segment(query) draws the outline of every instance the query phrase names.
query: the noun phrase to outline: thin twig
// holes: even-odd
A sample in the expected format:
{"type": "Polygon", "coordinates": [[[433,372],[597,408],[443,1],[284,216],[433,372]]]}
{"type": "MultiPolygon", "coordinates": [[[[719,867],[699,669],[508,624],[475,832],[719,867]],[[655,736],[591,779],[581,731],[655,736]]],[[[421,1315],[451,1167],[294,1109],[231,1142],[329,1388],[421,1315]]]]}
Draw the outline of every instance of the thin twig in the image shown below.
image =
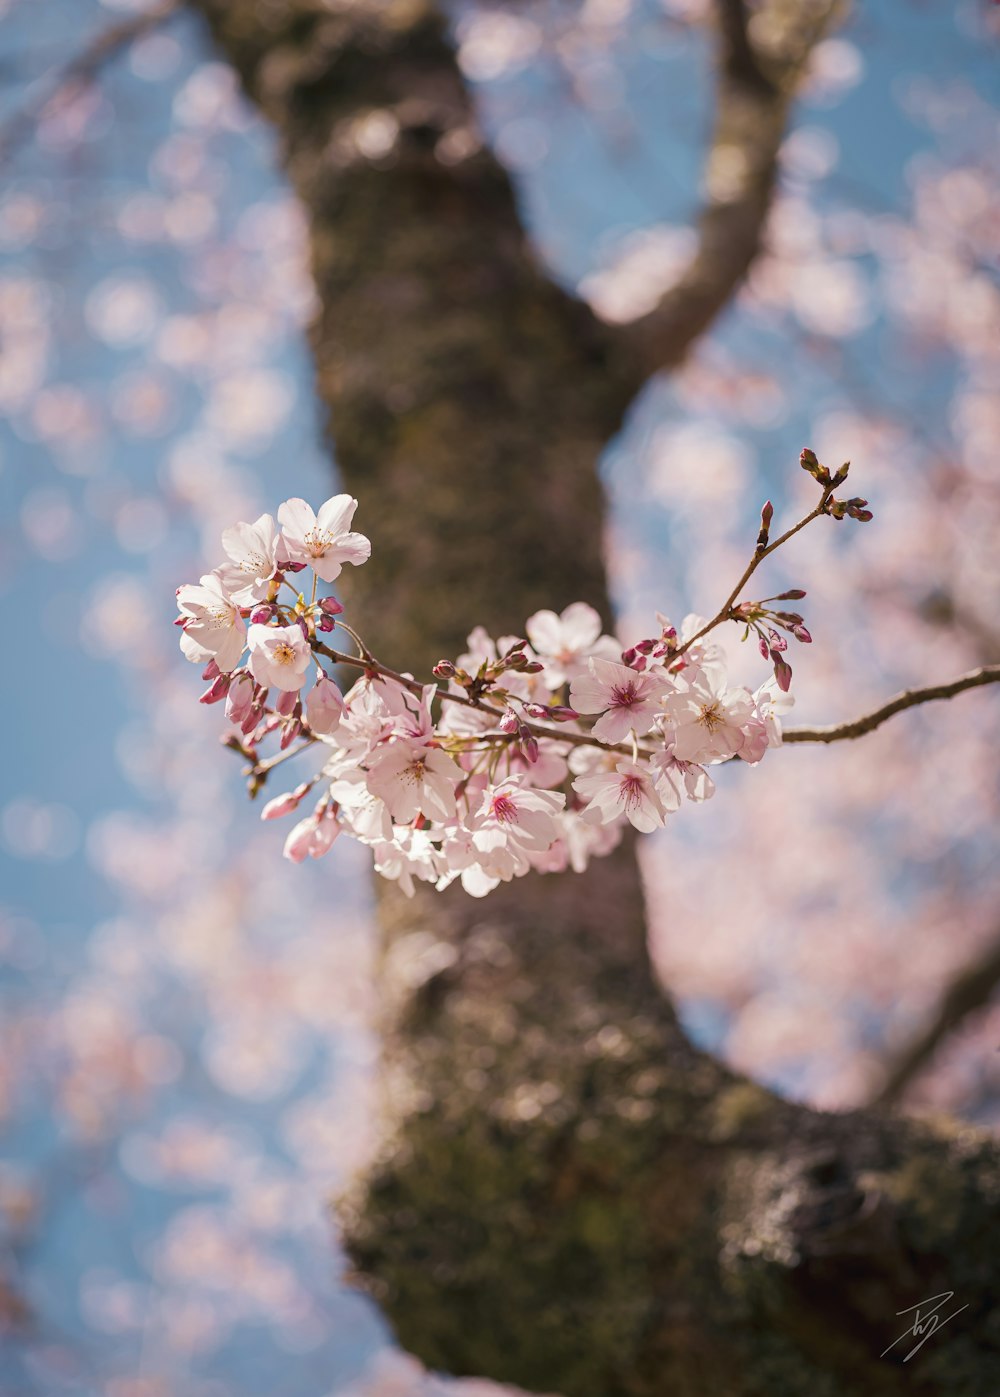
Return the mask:
{"type": "Polygon", "coordinates": [[[1000,682],[1000,665],[989,665],[970,672],[948,683],[902,692],[877,709],[850,722],[814,728],[793,728],[783,733],[783,743],[828,743],[857,738],[871,732],[899,712],[928,702],[947,699],[972,688],[1000,682]]]}
{"type": "Polygon", "coordinates": [[[155,7],[108,27],[66,63],[45,73],[29,89],[22,104],[12,112],[0,126],[0,159],[8,159],[36,127],[38,121],[54,101],[67,101],[74,88],[92,81],[104,66],[137,40],[162,24],[179,11],[179,0],[162,0],[155,7]]]}
{"type": "Polygon", "coordinates": [[[819,504],[813,510],[766,547],[755,552],[743,574],[716,615],[673,653],[675,658],[683,654],[702,637],[727,620],[732,619],[732,609],[744,587],[759,565],[770,555],[811,522],[827,512],[827,506],[833,494],[833,486],[825,489],[819,504]]]}

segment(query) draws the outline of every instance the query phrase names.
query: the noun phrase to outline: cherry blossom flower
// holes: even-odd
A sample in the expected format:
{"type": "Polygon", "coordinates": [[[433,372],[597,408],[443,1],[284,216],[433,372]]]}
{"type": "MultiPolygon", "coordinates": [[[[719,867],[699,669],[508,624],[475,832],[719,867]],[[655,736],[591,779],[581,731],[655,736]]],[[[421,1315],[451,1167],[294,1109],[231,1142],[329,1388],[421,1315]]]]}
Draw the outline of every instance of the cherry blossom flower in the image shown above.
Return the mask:
{"type": "Polygon", "coordinates": [[[250,649],[249,668],[254,677],[260,684],[289,692],[301,689],[306,681],[306,672],[313,656],[310,647],[299,625],[277,626],[255,624],[250,626],[248,634],[250,649]]]}
{"type": "Polygon", "coordinates": [[[230,673],[237,667],[246,643],[246,626],[233,599],[227,592],[217,571],[201,576],[199,585],[187,584],[177,589],[177,605],[184,620],[180,643],[182,651],[190,661],[201,664],[213,658],[221,673],[230,673]]]}
{"type": "Polygon", "coordinates": [[[368,772],[367,782],[369,791],[384,802],[396,823],[408,824],[420,814],[431,820],[447,821],[456,815],[455,787],[464,775],[461,769],[446,753],[437,748],[400,739],[385,747],[376,757],[368,772]]]}
{"type": "Polygon", "coordinates": [[[523,778],[511,777],[484,792],[481,808],[468,820],[481,866],[489,876],[507,881],[525,871],[530,865],[527,855],[532,852],[542,852],[554,842],[559,832],[554,817],[564,807],[565,797],[562,793],[535,789],[522,785],[523,778]]]}
{"type": "Polygon", "coordinates": [[[754,766],[762,759],[768,748],[782,745],[782,736],[780,715],[794,707],[794,698],[782,688],[782,681],[776,668],[775,674],[762,684],[753,696],[753,712],[744,727],[744,740],[738,754],[743,761],[754,766]]]}
{"type": "Polygon", "coordinates": [[[385,803],[369,790],[365,771],[356,766],[345,764],[330,783],[329,796],[338,804],[341,823],[361,842],[369,844],[388,843],[393,839],[392,821],[385,803]]]}
{"type": "Polygon", "coordinates": [[[222,532],[222,545],[230,560],[217,570],[224,586],[234,602],[246,606],[266,597],[269,586],[285,556],[281,536],[271,515],[263,514],[253,524],[242,522],[222,532]]]}
{"type": "Polygon", "coordinates": [[[614,771],[576,777],[572,787],[586,803],[582,819],[604,824],[624,815],[638,831],[648,832],[663,825],[666,812],[646,768],[633,761],[623,759],[617,763],[614,771]]]}
{"type": "Polygon", "coordinates": [[[685,797],[698,803],[714,795],[715,785],[704,767],[693,762],[680,760],[670,751],[656,754],[650,761],[655,789],[668,813],[678,811],[685,797]]]}
{"type": "Polygon", "coordinates": [[[339,576],[344,563],[359,565],[367,561],[371,553],[371,543],[365,535],[349,531],[358,502],[347,493],[328,498],[316,514],[304,500],[295,498],[286,501],[277,509],[286,548],[291,560],[309,565],[323,581],[331,582],[339,576]]]}
{"type": "Polygon", "coordinates": [[[406,897],[412,897],[415,891],[414,882],[415,877],[422,881],[436,882],[438,875],[438,852],[425,831],[414,829],[399,829],[393,842],[374,846],[375,870],[388,880],[397,881],[406,897]]]}
{"type": "Polygon", "coordinates": [[[534,651],[545,665],[544,679],[554,691],[579,675],[586,673],[588,657],[594,656],[616,662],[620,659],[621,647],[613,637],[601,634],[601,620],[598,612],[586,603],[577,602],[570,605],[559,615],[550,610],[539,610],[526,622],[526,632],[534,651]]]}
{"type": "Polygon", "coordinates": [[[599,658],[589,658],[588,672],[573,679],[570,694],[570,705],[581,713],[598,713],[602,715],[594,725],[593,734],[598,740],[611,744],[623,741],[633,728],[639,735],[648,733],[660,712],[659,700],[666,686],[658,676],[637,673],[624,665],[599,658]]]}
{"type": "Polygon", "coordinates": [[[744,730],[753,713],[750,693],[745,690],[730,690],[712,683],[708,673],[695,673],[689,681],[667,695],[664,700],[665,722],[672,730],[672,750],[675,757],[683,761],[705,762],[720,761],[739,753],[744,741],[744,730]]]}

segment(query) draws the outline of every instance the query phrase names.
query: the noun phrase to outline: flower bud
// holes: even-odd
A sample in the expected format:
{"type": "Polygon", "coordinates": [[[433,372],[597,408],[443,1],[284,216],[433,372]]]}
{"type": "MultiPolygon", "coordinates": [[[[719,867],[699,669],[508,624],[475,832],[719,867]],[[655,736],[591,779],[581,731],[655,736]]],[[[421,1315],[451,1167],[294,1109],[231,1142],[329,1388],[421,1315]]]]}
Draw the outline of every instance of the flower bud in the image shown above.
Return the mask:
{"type": "Polygon", "coordinates": [[[434,666],[432,672],[437,678],[444,679],[448,679],[455,678],[458,673],[457,668],[451,660],[443,659],[434,666]]]}
{"type": "Polygon", "coordinates": [[[320,599],[318,603],[321,610],[328,616],[334,616],[340,614],[345,610],[343,606],[334,596],[329,596],[320,599]]]}
{"type": "Polygon", "coordinates": [[[231,683],[229,675],[220,675],[206,692],[200,696],[199,701],[204,704],[212,704],[218,702],[227,695],[231,683]]]}
{"type": "Polygon", "coordinates": [[[210,658],[202,674],[202,679],[206,681],[217,679],[221,673],[215,660],[210,658]]]}
{"type": "Polygon", "coordinates": [[[508,707],[504,712],[499,721],[498,726],[503,733],[510,735],[516,734],[521,726],[517,713],[512,708],[508,707]]]}
{"type": "Polygon", "coordinates": [[[282,691],[275,703],[275,711],[282,716],[289,716],[292,712],[295,706],[298,696],[296,691],[282,691]]]}
{"type": "Polygon", "coordinates": [[[253,610],[249,618],[252,624],[266,624],[272,617],[275,614],[276,608],[267,604],[262,604],[253,610]]]}
{"type": "Polygon", "coordinates": [[[287,561],[280,564],[280,570],[284,572],[297,573],[302,571],[307,567],[307,563],[301,562],[287,561]]]}
{"type": "Polygon", "coordinates": [[[795,600],[804,599],[807,595],[806,591],[799,589],[791,589],[780,594],[773,598],[775,600],[795,600]]]}
{"type": "Polygon", "coordinates": [[[294,720],[286,726],[280,738],[279,746],[281,751],[285,751],[299,735],[301,731],[301,724],[298,720],[294,720]]]}
{"type": "Polygon", "coordinates": [[[345,710],[340,690],[334,681],[324,675],[319,678],[309,693],[306,700],[306,712],[309,725],[313,732],[320,735],[329,735],[338,725],[345,710]]]}
{"type": "Polygon", "coordinates": [[[774,674],[778,685],[782,692],[788,692],[792,677],[792,668],[783,658],[777,657],[774,662],[774,674]]]}
{"type": "Polygon", "coordinates": [[[336,623],[331,616],[324,614],[318,619],[317,628],[320,632],[330,632],[335,629],[336,623]]]}
{"type": "Polygon", "coordinates": [[[237,726],[241,725],[251,709],[256,685],[246,672],[236,676],[227,696],[226,703],[226,716],[227,720],[237,726]]]}
{"type": "Polygon", "coordinates": [[[304,792],[295,791],[283,794],[267,802],[261,811],[261,820],[269,820],[282,817],[296,810],[304,792]]]}

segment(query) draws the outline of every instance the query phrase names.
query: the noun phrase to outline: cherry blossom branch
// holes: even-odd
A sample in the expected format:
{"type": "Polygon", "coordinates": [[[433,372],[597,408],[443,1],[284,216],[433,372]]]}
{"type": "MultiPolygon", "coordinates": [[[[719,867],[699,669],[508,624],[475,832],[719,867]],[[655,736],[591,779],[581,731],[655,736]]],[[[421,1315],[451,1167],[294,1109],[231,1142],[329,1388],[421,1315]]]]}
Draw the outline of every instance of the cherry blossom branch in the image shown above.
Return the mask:
{"type": "MultiPolygon", "coordinates": [[[[382,664],[369,654],[368,660],[337,651],[316,640],[311,648],[335,663],[346,665],[376,674],[399,685],[417,697],[421,696],[424,686],[417,680],[401,674],[382,664]]],[[[524,719],[521,725],[535,736],[548,738],[574,746],[591,747],[628,756],[633,756],[633,745],[629,743],[609,744],[596,739],[589,734],[567,731],[563,726],[524,719]]],[[[504,716],[504,711],[475,698],[449,690],[436,684],[436,697],[443,702],[456,703],[491,715],[499,719],[504,716]]],[[[504,733],[480,733],[479,738],[507,742],[514,741],[517,736],[504,733]]],[[[648,757],[654,755],[654,750],[640,745],[637,750],[640,756],[648,757]]]]}
{"type": "Polygon", "coordinates": [[[1000,665],[990,665],[974,670],[947,683],[914,690],[905,690],[877,709],[851,722],[820,727],[789,729],[783,733],[783,743],[829,743],[857,738],[874,730],[896,714],[905,710],[928,702],[947,699],[972,688],[1000,682],[1000,665]]]}
{"type": "Polygon", "coordinates": [[[824,490],[819,504],[798,522],[777,539],[757,549],[739,580],[715,616],[677,649],[676,654],[680,656],[700,639],[721,624],[730,619],[738,620],[743,619],[734,613],[734,605],[749,580],[763,560],[786,543],[796,534],[816,519],[827,512],[827,507],[833,495],[833,485],[824,490]]]}

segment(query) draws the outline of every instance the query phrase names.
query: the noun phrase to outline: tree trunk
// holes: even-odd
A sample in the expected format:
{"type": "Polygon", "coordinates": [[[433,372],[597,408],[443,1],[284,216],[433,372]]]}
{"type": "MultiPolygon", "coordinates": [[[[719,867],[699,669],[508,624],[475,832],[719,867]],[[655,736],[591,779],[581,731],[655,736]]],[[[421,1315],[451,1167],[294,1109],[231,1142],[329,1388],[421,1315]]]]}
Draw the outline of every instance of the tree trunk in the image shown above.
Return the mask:
{"type": "MultiPolygon", "coordinates": [[[[697,1051],[686,1040],[647,960],[641,890],[631,841],[583,875],[526,877],[476,903],[458,888],[405,901],[392,886],[381,895],[387,1144],[376,1166],[343,1209],[348,1251],[406,1347],[431,1367],[578,1397],[722,1397],[923,1393],[991,1397],[1000,1389],[1000,1160],[993,1144],[961,1126],[933,1129],[878,1112],[831,1117],[785,1102],[697,1051]],[[904,1366],[915,1337],[878,1356],[914,1319],[896,1312],[949,1289],[963,1310],[904,1366]]],[[[420,0],[195,0],[252,98],[280,130],[287,172],[308,214],[320,309],[312,340],[344,484],[358,496],[375,546],[371,563],[352,576],[348,600],[377,656],[417,674],[458,650],[472,624],[517,635],[532,610],[585,598],[607,615],[597,458],[641,382],[641,354],[546,279],[531,256],[507,176],[484,147],[440,17],[420,0]]]]}

